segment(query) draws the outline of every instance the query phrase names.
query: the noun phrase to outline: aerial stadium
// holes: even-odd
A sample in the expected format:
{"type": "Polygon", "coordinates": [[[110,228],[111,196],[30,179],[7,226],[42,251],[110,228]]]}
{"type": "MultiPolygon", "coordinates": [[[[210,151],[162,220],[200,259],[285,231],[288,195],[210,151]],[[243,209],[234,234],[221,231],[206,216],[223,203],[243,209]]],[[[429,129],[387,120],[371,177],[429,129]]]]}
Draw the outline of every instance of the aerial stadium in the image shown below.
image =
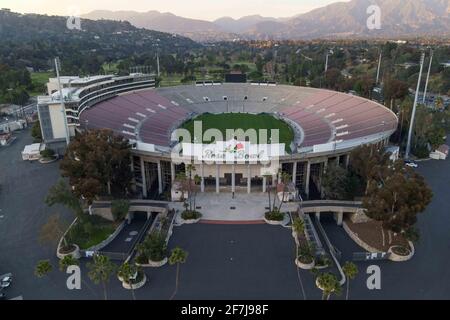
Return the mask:
{"type": "Polygon", "coordinates": [[[164,194],[171,194],[177,174],[184,171],[188,163],[194,164],[197,173],[201,179],[200,186],[201,192],[228,193],[250,193],[265,192],[268,185],[275,185],[279,179],[279,172],[287,172],[292,178],[292,184],[301,196],[311,199],[321,194],[321,178],[328,165],[333,163],[347,166],[349,162],[349,153],[360,145],[369,144],[386,145],[397,127],[398,120],[395,114],[381,104],[357,96],[326,90],[269,83],[235,83],[204,81],[181,86],[156,88],[154,80],[149,75],[134,74],[125,77],[105,76],[90,78],[67,77],[62,83],[66,114],[66,120],[62,116],[59,92],[49,81],[49,96],[39,97],[38,106],[42,131],[45,142],[56,149],[65,143],[65,138],[83,130],[108,128],[130,140],[133,146],[133,168],[136,190],[143,198],[155,199],[164,194]],[[268,130],[265,141],[258,135],[255,143],[246,136],[228,136],[227,129],[247,131],[253,129],[257,132],[268,130]],[[206,142],[200,140],[210,129],[215,129],[224,135],[222,139],[215,137],[206,142]],[[181,139],[178,133],[182,128],[190,137],[181,139]],[[196,128],[196,123],[201,123],[200,134],[196,128]],[[241,157],[237,157],[242,148],[241,157]]]}

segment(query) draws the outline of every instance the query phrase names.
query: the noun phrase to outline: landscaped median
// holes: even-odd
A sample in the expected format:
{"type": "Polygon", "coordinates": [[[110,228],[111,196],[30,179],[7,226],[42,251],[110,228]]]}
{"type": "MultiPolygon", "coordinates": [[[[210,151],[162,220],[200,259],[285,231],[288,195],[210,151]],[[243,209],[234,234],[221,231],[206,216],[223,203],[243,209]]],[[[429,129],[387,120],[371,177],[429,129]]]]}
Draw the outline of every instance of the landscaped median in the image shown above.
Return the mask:
{"type": "Polygon", "coordinates": [[[71,255],[75,258],[80,258],[80,250],[85,251],[96,251],[100,250],[111,242],[124,226],[127,221],[116,222],[112,222],[97,216],[86,215],[81,218],[77,217],[67,230],[59,243],[57,253],[58,258],[62,259],[67,255],[71,255]]]}
{"type": "Polygon", "coordinates": [[[294,238],[296,243],[297,253],[295,261],[296,267],[306,270],[312,270],[315,266],[315,261],[313,252],[312,248],[307,239],[305,233],[305,223],[302,217],[297,216],[293,218],[292,225],[292,235],[294,238]]]}
{"type": "Polygon", "coordinates": [[[176,219],[178,225],[187,224],[192,224],[197,223],[201,220],[202,216],[203,215],[199,212],[194,210],[190,211],[189,210],[185,210],[177,217],[177,221],[176,219]]]}
{"type": "Polygon", "coordinates": [[[345,218],[343,224],[344,229],[349,236],[353,240],[361,247],[367,251],[373,253],[385,252],[389,254],[388,258],[392,261],[401,262],[410,260],[413,256],[415,251],[413,243],[400,234],[394,234],[390,231],[384,228],[383,227],[381,222],[365,218],[362,222],[358,222],[355,219],[345,218]]]}
{"type": "Polygon", "coordinates": [[[166,214],[159,214],[156,219],[143,242],[137,247],[137,256],[135,260],[136,265],[142,267],[162,267],[168,262],[167,253],[167,244],[172,234],[173,222],[175,218],[175,211],[171,210],[166,214]]]}
{"type": "Polygon", "coordinates": [[[274,225],[286,225],[289,223],[290,219],[288,214],[275,210],[270,212],[266,212],[264,216],[264,220],[267,224],[274,225]]]}

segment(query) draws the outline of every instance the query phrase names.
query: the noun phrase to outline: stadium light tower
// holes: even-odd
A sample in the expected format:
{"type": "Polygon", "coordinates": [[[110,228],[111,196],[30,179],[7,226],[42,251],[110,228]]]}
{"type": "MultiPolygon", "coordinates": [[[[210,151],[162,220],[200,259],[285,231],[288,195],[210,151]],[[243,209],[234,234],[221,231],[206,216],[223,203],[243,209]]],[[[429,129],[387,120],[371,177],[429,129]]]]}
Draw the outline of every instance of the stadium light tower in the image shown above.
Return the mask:
{"type": "Polygon", "coordinates": [[[60,75],[61,66],[59,57],[56,57],[54,61],[55,63],[55,68],[57,76],[58,88],[60,97],[61,105],[61,110],[64,122],[67,147],[69,145],[70,141],[70,137],[67,120],[67,116],[65,106],[63,93],[61,84],[60,75]]]}
{"type": "Polygon", "coordinates": [[[412,133],[414,126],[414,122],[416,110],[418,102],[418,98],[420,87],[421,79],[425,57],[425,53],[422,53],[420,63],[420,69],[417,86],[416,90],[414,103],[411,118],[409,131],[408,136],[407,144],[406,148],[405,159],[408,159],[410,155],[411,147],[411,143],[412,133]]]}
{"type": "Polygon", "coordinates": [[[159,52],[158,47],[156,52],[157,66],[157,76],[160,77],[160,63],[159,56],[159,52]]]}
{"type": "Polygon", "coordinates": [[[423,104],[427,103],[426,102],[426,98],[428,85],[431,71],[432,64],[433,58],[433,51],[434,50],[430,49],[430,60],[429,65],[425,87],[423,95],[423,104]]]}
{"type": "Polygon", "coordinates": [[[376,84],[380,83],[379,82],[380,72],[381,67],[382,55],[382,50],[380,49],[379,59],[378,62],[378,66],[376,80],[376,84]]]}

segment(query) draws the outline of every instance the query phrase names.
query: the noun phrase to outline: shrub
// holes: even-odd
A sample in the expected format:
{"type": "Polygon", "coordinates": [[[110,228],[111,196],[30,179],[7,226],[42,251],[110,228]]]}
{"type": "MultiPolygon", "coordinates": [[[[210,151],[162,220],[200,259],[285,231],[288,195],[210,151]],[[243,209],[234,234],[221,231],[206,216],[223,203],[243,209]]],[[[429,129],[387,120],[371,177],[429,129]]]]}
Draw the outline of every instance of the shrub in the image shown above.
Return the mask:
{"type": "Polygon", "coordinates": [[[301,219],[297,217],[296,216],[293,220],[292,226],[295,232],[299,234],[303,233],[304,231],[305,226],[304,225],[304,221],[301,219]]]}
{"type": "Polygon", "coordinates": [[[410,253],[411,252],[410,249],[403,246],[394,246],[391,251],[400,256],[408,256],[410,253]]]}
{"type": "Polygon", "coordinates": [[[130,205],[129,201],[127,200],[119,199],[121,200],[116,200],[112,201],[111,207],[111,211],[114,219],[116,221],[120,221],[124,219],[128,213],[130,205]]]}
{"type": "Polygon", "coordinates": [[[163,260],[166,256],[167,252],[167,248],[165,238],[162,234],[158,232],[158,233],[151,233],[147,240],[148,242],[149,256],[150,260],[155,261],[159,261],[163,260]]]}
{"type": "Polygon", "coordinates": [[[313,262],[314,261],[313,248],[308,244],[307,244],[300,246],[298,249],[298,260],[303,263],[305,264],[309,264],[313,262]]]}
{"type": "Polygon", "coordinates": [[[316,260],[316,266],[319,267],[329,267],[332,263],[332,261],[325,255],[320,255],[316,260]]]}
{"type": "Polygon", "coordinates": [[[420,235],[419,230],[413,227],[410,228],[403,233],[405,234],[403,234],[406,239],[414,243],[417,243],[420,239],[420,235]]]}
{"type": "Polygon", "coordinates": [[[40,153],[42,157],[47,159],[52,158],[55,156],[55,152],[51,149],[46,149],[40,152],[40,153]]]}
{"type": "Polygon", "coordinates": [[[265,216],[267,220],[274,221],[283,221],[284,217],[284,213],[280,212],[276,210],[275,211],[267,212],[266,212],[265,216]]]}
{"type": "Polygon", "coordinates": [[[183,212],[182,215],[181,215],[184,220],[195,220],[201,218],[202,215],[199,212],[195,211],[191,211],[187,210],[183,212]]]}

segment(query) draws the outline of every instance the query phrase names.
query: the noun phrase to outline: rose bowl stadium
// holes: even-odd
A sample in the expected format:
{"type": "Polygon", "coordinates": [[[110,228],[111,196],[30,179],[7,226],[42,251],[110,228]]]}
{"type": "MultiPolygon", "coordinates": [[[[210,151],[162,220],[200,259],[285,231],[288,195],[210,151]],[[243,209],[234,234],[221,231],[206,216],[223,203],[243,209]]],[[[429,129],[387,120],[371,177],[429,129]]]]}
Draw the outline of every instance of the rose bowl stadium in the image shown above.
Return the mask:
{"type": "Polygon", "coordinates": [[[148,75],[134,74],[126,77],[102,76],[88,78],[68,77],[62,81],[66,119],[62,116],[59,92],[50,80],[48,86],[49,96],[39,97],[38,107],[44,141],[56,150],[65,143],[65,138],[83,130],[108,128],[129,139],[133,146],[133,168],[137,190],[145,198],[154,198],[162,194],[170,194],[177,174],[183,171],[188,163],[193,163],[200,178],[201,192],[246,192],[250,193],[264,192],[269,184],[274,184],[280,170],[292,176],[292,184],[305,198],[321,192],[321,175],[330,163],[348,165],[349,153],[358,146],[368,144],[386,145],[390,136],[397,130],[398,120],[395,114],[385,107],[373,101],[340,92],[270,83],[225,83],[208,81],[173,87],[155,88],[155,81],[148,75]],[[238,130],[245,135],[228,135],[227,129],[238,130]],[[249,132],[256,132],[256,140],[247,137],[249,132]],[[261,136],[262,129],[268,131],[261,136]]]}

